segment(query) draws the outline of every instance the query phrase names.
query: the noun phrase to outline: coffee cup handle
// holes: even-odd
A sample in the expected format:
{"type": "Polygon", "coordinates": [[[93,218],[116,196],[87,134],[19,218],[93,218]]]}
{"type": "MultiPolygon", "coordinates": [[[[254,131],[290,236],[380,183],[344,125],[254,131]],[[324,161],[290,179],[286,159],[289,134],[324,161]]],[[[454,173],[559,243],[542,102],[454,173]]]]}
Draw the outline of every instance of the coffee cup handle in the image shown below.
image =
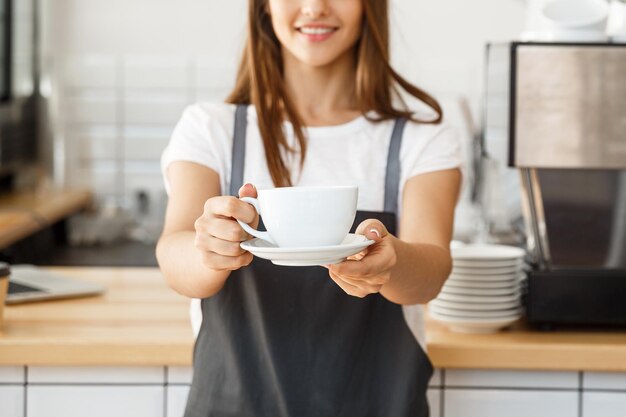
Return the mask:
{"type": "MultiPolygon", "coordinates": [[[[255,237],[261,239],[270,243],[275,245],[275,243],[270,236],[268,232],[259,231],[253,228],[247,224],[237,219],[237,221],[240,225],[246,232],[255,237]]],[[[254,207],[259,216],[261,215],[260,210],[259,204],[257,199],[252,197],[241,197],[240,200],[250,204],[254,207]]]]}

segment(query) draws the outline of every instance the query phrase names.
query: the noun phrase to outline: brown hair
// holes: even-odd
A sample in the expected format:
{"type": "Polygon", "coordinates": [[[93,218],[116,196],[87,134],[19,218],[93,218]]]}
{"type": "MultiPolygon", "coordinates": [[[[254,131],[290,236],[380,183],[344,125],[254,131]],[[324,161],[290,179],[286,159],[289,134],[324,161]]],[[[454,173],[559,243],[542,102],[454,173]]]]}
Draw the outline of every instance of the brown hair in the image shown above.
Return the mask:
{"type": "MultiPolygon", "coordinates": [[[[300,152],[300,165],[304,162],[306,154],[306,140],[302,130],[302,122],[286,91],[283,75],[283,63],[280,43],[274,32],[270,16],[267,10],[267,0],[249,0],[248,37],[237,75],[236,85],[226,101],[235,104],[252,104],[256,108],[259,130],[263,140],[267,163],[274,185],[279,187],[292,185],[290,173],[281,154],[281,150],[292,152],[298,151],[288,145],[281,125],[285,117],[293,126],[300,152]]],[[[389,62],[388,0],[363,0],[364,12],[364,22],[361,36],[356,46],[356,104],[363,115],[374,110],[378,116],[372,121],[379,121],[403,117],[422,123],[440,123],[444,114],[437,101],[425,92],[407,81],[392,69],[389,62]],[[427,120],[416,120],[401,98],[398,86],[411,95],[425,103],[435,111],[437,117],[427,120]],[[401,102],[403,109],[393,108],[394,98],[401,102]]]]}

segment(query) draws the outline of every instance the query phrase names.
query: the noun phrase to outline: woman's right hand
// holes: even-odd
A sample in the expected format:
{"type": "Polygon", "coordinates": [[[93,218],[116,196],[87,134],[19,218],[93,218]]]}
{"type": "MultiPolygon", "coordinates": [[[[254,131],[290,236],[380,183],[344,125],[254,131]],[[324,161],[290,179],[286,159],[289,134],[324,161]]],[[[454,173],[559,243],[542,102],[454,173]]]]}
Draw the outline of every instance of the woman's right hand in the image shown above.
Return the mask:
{"type": "MultiPolygon", "coordinates": [[[[250,225],[254,228],[258,227],[259,217],[253,206],[233,196],[219,196],[207,199],[202,216],[197,219],[194,224],[196,230],[194,245],[201,252],[204,265],[211,269],[219,271],[231,271],[236,270],[251,263],[253,258],[251,253],[242,249],[240,243],[251,238],[241,227],[236,220],[240,220],[250,225]]],[[[239,191],[239,197],[257,197],[256,188],[251,184],[245,184],[239,191]]]]}

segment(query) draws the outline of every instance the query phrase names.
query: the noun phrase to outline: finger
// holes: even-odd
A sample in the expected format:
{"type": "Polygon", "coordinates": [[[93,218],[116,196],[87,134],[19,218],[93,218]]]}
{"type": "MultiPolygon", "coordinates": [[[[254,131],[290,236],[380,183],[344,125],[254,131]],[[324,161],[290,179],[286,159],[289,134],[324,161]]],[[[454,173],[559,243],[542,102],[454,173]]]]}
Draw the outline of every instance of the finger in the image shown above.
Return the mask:
{"type": "Polygon", "coordinates": [[[349,260],[336,264],[330,266],[330,270],[334,273],[340,276],[345,276],[355,278],[365,278],[374,276],[387,269],[381,258],[383,257],[379,255],[371,255],[364,257],[360,260],[349,260]]]}
{"type": "Polygon", "coordinates": [[[368,293],[357,287],[344,281],[340,277],[333,273],[329,269],[329,274],[331,278],[341,289],[349,295],[361,298],[365,297],[368,293]]]}
{"type": "Polygon", "coordinates": [[[357,279],[349,277],[339,275],[335,274],[339,279],[348,284],[358,288],[368,293],[369,294],[374,293],[378,293],[387,280],[383,275],[379,275],[375,277],[367,279],[357,279]]]}
{"type": "Polygon", "coordinates": [[[209,199],[206,204],[205,210],[210,212],[213,216],[220,216],[234,218],[248,224],[253,222],[257,217],[257,212],[253,206],[234,197],[230,196],[225,196],[223,197],[209,199]]]}
{"type": "Polygon", "coordinates": [[[258,194],[256,188],[253,184],[248,183],[246,184],[245,184],[239,189],[238,194],[240,198],[245,197],[250,197],[257,198],[258,194]]]}
{"type": "Polygon", "coordinates": [[[388,235],[388,232],[386,228],[383,223],[376,219],[367,219],[360,223],[355,232],[357,234],[363,235],[367,238],[376,242],[378,242],[388,235]]]}
{"type": "Polygon", "coordinates": [[[248,265],[252,262],[253,256],[249,251],[237,257],[225,256],[217,254],[213,252],[203,252],[203,263],[209,268],[220,271],[229,270],[235,270],[248,265]]]}
{"type": "Polygon", "coordinates": [[[368,251],[366,247],[364,250],[354,255],[347,257],[347,260],[352,260],[359,261],[363,259],[368,253],[368,251]]]}
{"type": "Polygon", "coordinates": [[[207,249],[212,252],[225,256],[236,257],[241,255],[247,252],[243,249],[242,249],[239,242],[233,242],[214,238],[210,238],[207,243],[207,249]]]}
{"type": "Polygon", "coordinates": [[[214,217],[208,220],[205,227],[202,231],[216,239],[233,242],[241,242],[248,239],[248,235],[237,222],[231,219],[221,218],[214,217]]]}

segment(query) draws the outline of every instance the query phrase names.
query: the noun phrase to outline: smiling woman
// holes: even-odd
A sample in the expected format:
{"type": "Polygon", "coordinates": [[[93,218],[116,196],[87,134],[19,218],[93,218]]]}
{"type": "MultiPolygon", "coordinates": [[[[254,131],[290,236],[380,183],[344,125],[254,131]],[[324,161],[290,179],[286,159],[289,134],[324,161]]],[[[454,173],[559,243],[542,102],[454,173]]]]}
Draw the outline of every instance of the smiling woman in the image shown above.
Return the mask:
{"type": "MultiPolygon", "coordinates": [[[[442,122],[441,108],[433,98],[398,75],[389,64],[388,10],[386,0],[250,0],[247,42],[235,86],[226,103],[199,103],[186,109],[163,156],[162,164],[170,194],[165,227],[157,249],[159,264],[171,287],[192,298],[192,320],[197,336],[194,352],[194,375],[185,417],[226,416],[344,416],[427,417],[426,388],[434,369],[424,351],[422,308],[415,309],[415,335],[408,326],[401,305],[427,302],[436,296],[451,269],[449,246],[460,179],[460,144],[454,132],[442,122]],[[321,231],[332,216],[342,211],[339,198],[316,198],[311,190],[348,185],[355,191],[356,215],[351,231],[370,245],[346,259],[338,255],[314,263],[295,258],[285,267],[250,255],[252,241],[241,223],[256,229],[260,218],[248,201],[262,200],[272,188],[293,185],[313,201],[299,212],[314,211],[309,230],[321,231]],[[418,117],[400,98],[399,88],[431,107],[431,115],[418,117]],[[315,217],[326,210],[331,214],[315,217]]],[[[271,239],[275,249],[291,250],[303,245],[318,255],[331,246],[306,245],[313,233],[294,233],[298,239],[271,239]]],[[[277,233],[270,213],[266,213],[268,236],[277,233]]]]}

